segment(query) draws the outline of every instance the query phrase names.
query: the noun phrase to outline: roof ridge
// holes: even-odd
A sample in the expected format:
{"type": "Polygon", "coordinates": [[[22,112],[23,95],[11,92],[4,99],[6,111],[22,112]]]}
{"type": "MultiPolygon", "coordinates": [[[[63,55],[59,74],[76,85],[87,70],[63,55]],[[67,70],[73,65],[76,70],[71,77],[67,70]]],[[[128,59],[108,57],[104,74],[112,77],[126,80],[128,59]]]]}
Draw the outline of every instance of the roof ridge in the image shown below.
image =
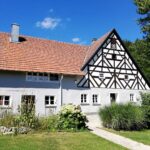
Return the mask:
{"type": "MultiPolygon", "coordinates": [[[[71,43],[62,41],[53,40],[40,37],[36,37],[28,35],[21,34],[19,36],[21,37],[25,37],[39,40],[50,41],[54,42],[59,43],[65,44],[79,46],[84,47],[88,47],[91,45],[84,45],[71,43]]],[[[0,33],[1,33],[9,35],[11,34],[8,32],[4,32],[0,31],[0,33]]]]}

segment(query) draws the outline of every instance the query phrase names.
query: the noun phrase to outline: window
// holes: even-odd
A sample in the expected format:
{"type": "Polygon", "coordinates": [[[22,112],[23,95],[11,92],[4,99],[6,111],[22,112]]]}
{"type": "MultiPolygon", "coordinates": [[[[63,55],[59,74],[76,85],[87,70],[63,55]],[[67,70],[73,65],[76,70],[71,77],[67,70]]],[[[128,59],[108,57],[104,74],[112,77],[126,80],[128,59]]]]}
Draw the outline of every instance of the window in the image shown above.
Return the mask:
{"type": "Polygon", "coordinates": [[[130,94],[130,101],[133,102],[134,100],[134,94],[130,94]]]}
{"type": "Polygon", "coordinates": [[[116,102],[117,98],[117,94],[115,93],[110,93],[110,100],[111,104],[116,102]]]}
{"type": "Polygon", "coordinates": [[[128,80],[128,75],[125,75],[125,80],[128,80]]]}
{"type": "Polygon", "coordinates": [[[98,100],[98,95],[97,94],[93,94],[92,97],[93,104],[98,104],[99,103],[98,100]]]}
{"type": "Polygon", "coordinates": [[[112,59],[115,60],[116,60],[117,56],[116,58],[116,54],[112,54],[112,59]]]}
{"type": "Polygon", "coordinates": [[[10,106],[10,96],[0,96],[0,106],[10,106]]]}
{"type": "Polygon", "coordinates": [[[58,81],[59,79],[59,78],[58,74],[54,74],[42,73],[32,72],[28,72],[26,76],[26,80],[29,81],[34,81],[41,82],[39,81],[45,82],[54,81],[58,81]]]}
{"type": "Polygon", "coordinates": [[[81,104],[87,104],[87,94],[81,94],[81,104]]]}
{"type": "Polygon", "coordinates": [[[22,95],[22,97],[21,102],[25,102],[27,104],[35,104],[35,96],[33,95],[22,95]]]}
{"type": "Polygon", "coordinates": [[[58,74],[50,74],[50,81],[58,81],[59,79],[58,74]]]}
{"type": "Polygon", "coordinates": [[[104,73],[99,73],[99,78],[103,79],[104,77],[104,73]]]}
{"type": "Polygon", "coordinates": [[[112,49],[116,49],[116,40],[117,39],[113,38],[111,40],[111,47],[112,49]]]}
{"type": "Polygon", "coordinates": [[[56,103],[55,96],[45,96],[45,106],[55,106],[56,103]]]}

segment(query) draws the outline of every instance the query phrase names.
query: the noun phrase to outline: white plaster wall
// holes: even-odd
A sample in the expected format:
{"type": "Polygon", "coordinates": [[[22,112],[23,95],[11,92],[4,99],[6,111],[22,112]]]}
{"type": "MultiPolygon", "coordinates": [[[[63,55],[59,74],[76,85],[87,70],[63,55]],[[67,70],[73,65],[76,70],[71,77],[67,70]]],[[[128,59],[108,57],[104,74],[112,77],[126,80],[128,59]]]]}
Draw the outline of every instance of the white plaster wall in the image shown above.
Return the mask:
{"type": "Polygon", "coordinates": [[[57,112],[60,108],[60,94],[58,89],[46,89],[40,88],[42,89],[38,88],[37,89],[35,88],[17,88],[19,89],[15,88],[0,88],[0,95],[9,95],[11,100],[11,105],[13,112],[13,113],[17,114],[18,112],[18,105],[22,104],[21,103],[21,99],[22,95],[35,95],[35,107],[36,115],[42,116],[47,115],[46,113],[47,111],[46,112],[45,101],[45,96],[48,95],[52,95],[56,96],[56,103],[57,105],[56,110],[57,112]]]}
{"type": "MultiPolygon", "coordinates": [[[[76,85],[75,80],[76,82],[76,77],[74,76],[64,76],[63,80],[62,81],[62,89],[63,87],[62,94],[62,98],[63,104],[65,104],[72,103],[76,105],[80,105],[81,103],[80,98],[82,93],[83,94],[87,94],[89,103],[87,104],[89,105],[81,105],[81,107],[84,113],[90,114],[94,114],[98,113],[100,107],[102,107],[106,105],[110,105],[110,93],[117,93],[118,97],[117,102],[120,103],[125,103],[129,101],[131,93],[135,95],[135,97],[139,99],[140,97],[139,90],[133,90],[115,89],[95,88],[87,89],[89,88],[78,88],[76,85]],[[92,100],[92,96],[93,94],[97,94],[99,95],[100,105],[93,105],[92,100]]],[[[56,102],[57,106],[58,107],[54,108],[54,112],[58,112],[60,110],[61,104],[61,95],[60,88],[39,88],[39,84],[37,88],[26,88],[15,88],[17,87],[11,88],[10,87],[6,88],[7,87],[0,88],[0,95],[9,95],[12,101],[12,108],[14,113],[18,113],[18,105],[20,105],[22,95],[35,95],[36,99],[35,101],[35,105],[36,115],[41,115],[39,116],[48,115],[49,110],[45,108],[45,96],[48,95],[52,95],[56,96],[56,102]]],[[[142,91],[141,89],[141,92],[150,92],[150,91],[142,91]]]]}

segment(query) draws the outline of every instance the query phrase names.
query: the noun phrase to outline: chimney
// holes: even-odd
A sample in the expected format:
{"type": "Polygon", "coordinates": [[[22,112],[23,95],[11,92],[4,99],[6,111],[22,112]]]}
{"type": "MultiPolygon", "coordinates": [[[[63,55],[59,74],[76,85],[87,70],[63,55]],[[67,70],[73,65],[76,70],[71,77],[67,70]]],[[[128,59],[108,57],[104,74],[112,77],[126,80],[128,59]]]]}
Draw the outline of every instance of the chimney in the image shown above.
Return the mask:
{"type": "Polygon", "coordinates": [[[11,34],[10,41],[13,42],[19,42],[19,31],[20,25],[19,25],[15,23],[14,22],[11,26],[11,34]]]}
{"type": "Polygon", "coordinates": [[[97,42],[97,38],[93,38],[92,41],[92,45],[96,40],[97,42]]]}

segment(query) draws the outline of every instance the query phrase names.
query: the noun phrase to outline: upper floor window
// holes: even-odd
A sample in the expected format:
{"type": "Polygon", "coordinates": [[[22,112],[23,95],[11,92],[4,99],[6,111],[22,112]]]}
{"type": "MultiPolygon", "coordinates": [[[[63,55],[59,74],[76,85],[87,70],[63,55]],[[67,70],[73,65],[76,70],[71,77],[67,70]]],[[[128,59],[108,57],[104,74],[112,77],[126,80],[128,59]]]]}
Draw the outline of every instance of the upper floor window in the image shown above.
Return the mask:
{"type": "Polygon", "coordinates": [[[111,47],[112,49],[116,49],[116,40],[117,39],[113,38],[111,40],[111,47]]]}
{"type": "Polygon", "coordinates": [[[58,74],[54,74],[42,73],[32,72],[28,72],[26,76],[26,80],[29,81],[40,81],[44,82],[55,81],[59,81],[59,75],[58,74]]]}
{"type": "Polygon", "coordinates": [[[10,106],[10,96],[0,96],[0,106],[10,106]]]}
{"type": "Polygon", "coordinates": [[[45,106],[55,106],[56,105],[56,101],[55,96],[45,96],[45,106]]]}
{"type": "Polygon", "coordinates": [[[58,81],[59,79],[58,74],[50,74],[50,80],[53,81],[58,81]]]}
{"type": "Polygon", "coordinates": [[[81,94],[81,104],[87,104],[88,103],[87,98],[87,94],[81,94]]]}
{"type": "Polygon", "coordinates": [[[99,103],[98,99],[98,95],[97,94],[93,94],[92,97],[93,104],[98,104],[99,103]]]}

